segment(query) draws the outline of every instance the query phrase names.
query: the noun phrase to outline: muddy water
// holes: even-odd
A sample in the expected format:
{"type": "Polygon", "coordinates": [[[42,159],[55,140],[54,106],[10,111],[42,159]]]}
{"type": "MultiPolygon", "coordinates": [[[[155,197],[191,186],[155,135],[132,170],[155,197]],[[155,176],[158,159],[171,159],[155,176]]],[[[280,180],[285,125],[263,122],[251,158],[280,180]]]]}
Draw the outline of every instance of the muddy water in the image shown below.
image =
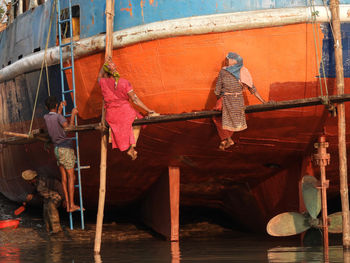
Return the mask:
{"type": "MultiPolygon", "coordinates": [[[[41,242],[2,243],[0,247],[0,263],[10,262],[18,262],[73,262],[71,263],[86,262],[160,262],[178,263],[189,262],[325,262],[322,247],[299,247],[299,240],[279,242],[265,237],[244,236],[244,235],[238,237],[229,232],[208,238],[198,237],[189,237],[183,238],[178,242],[168,242],[152,237],[141,237],[140,239],[119,241],[107,239],[102,245],[100,257],[94,257],[93,252],[93,240],[84,240],[78,241],[74,240],[68,241],[64,238],[60,237],[49,237],[49,241],[41,242]]],[[[342,246],[331,246],[329,252],[329,262],[350,262],[350,255],[345,254],[344,258],[342,246]]]]}
{"type": "MultiPolygon", "coordinates": [[[[0,263],[46,263],[50,263],[107,262],[166,262],[173,263],[196,262],[324,262],[323,248],[319,246],[309,247],[301,247],[299,237],[281,239],[254,235],[232,230],[215,223],[206,221],[182,224],[180,229],[180,242],[172,242],[163,241],[148,229],[143,226],[122,222],[109,222],[104,225],[102,240],[101,257],[94,257],[93,246],[95,231],[95,225],[91,223],[86,225],[86,230],[69,230],[65,214],[62,215],[62,224],[65,231],[57,235],[50,235],[45,231],[41,216],[41,209],[29,208],[21,215],[22,220],[18,229],[12,230],[0,230],[0,263]]],[[[327,262],[350,262],[350,253],[344,254],[341,246],[336,246],[342,238],[338,237],[330,240],[329,260],[327,262]]],[[[0,198],[0,220],[13,219],[13,211],[17,208],[18,204],[6,202],[0,198]]]]}

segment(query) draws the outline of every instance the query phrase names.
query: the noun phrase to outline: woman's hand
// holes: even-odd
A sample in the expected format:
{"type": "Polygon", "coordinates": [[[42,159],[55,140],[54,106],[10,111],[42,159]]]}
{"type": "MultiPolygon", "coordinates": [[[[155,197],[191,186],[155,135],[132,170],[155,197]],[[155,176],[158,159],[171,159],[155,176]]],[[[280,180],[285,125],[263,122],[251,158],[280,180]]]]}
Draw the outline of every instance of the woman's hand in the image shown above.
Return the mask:
{"type": "Polygon", "coordinates": [[[153,110],[149,110],[151,111],[148,111],[148,116],[151,117],[159,116],[161,115],[153,110]]]}

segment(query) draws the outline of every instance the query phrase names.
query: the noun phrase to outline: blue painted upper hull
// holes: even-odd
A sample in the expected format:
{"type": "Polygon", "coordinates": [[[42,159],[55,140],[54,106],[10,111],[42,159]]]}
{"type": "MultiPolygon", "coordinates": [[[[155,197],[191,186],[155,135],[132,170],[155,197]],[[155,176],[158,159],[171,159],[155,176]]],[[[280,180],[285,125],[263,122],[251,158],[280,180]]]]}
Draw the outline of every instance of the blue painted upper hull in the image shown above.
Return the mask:
{"type": "MultiPolygon", "coordinates": [[[[309,1],[305,0],[304,1],[298,0],[293,1],[281,0],[251,0],[247,1],[227,0],[137,0],[120,0],[115,3],[114,31],[150,23],[175,19],[198,16],[267,9],[282,8],[303,7],[307,6],[309,1]]],[[[33,10],[29,10],[16,18],[14,22],[5,31],[0,33],[0,67],[3,68],[21,58],[33,53],[36,50],[44,50],[49,26],[51,7],[53,0],[49,0],[44,4],[39,6],[33,10]]],[[[72,5],[79,5],[80,9],[80,37],[81,39],[97,35],[105,32],[105,0],[96,0],[92,1],[82,0],[72,0],[72,5]]],[[[49,40],[49,47],[56,46],[56,26],[53,22],[51,36],[49,40]]],[[[68,0],[61,0],[63,9],[67,6],[68,0]]],[[[350,0],[342,0],[339,4],[349,4],[350,0]]],[[[317,0],[315,5],[323,5],[323,1],[317,0]]],[[[56,15],[54,14],[54,21],[56,21],[56,15]]]]}

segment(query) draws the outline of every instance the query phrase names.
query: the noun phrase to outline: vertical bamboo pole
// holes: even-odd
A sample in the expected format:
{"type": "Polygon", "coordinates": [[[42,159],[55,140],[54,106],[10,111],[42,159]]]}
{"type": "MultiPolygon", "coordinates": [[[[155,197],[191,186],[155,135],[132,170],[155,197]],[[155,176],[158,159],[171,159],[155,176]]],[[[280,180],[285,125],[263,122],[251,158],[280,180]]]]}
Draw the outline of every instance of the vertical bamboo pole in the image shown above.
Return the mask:
{"type": "MultiPolygon", "coordinates": [[[[99,198],[97,220],[96,225],[96,229],[94,249],[94,254],[100,254],[102,230],[104,211],[105,198],[106,190],[106,173],[107,151],[107,134],[105,130],[105,117],[104,102],[102,108],[101,126],[102,124],[101,135],[101,150],[100,173],[100,181],[99,198]]],[[[112,57],[113,43],[113,30],[114,8],[114,0],[106,0],[106,46],[105,57],[112,57]]]]}
{"type": "Polygon", "coordinates": [[[23,0],[19,0],[18,5],[17,12],[17,16],[23,13],[23,0]]]}
{"type": "MultiPolygon", "coordinates": [[[[343,247],[350,250],[350,237],[349,214],[348,180],[347,179],[347,163],[346,140],[345,110],[345,106],[344,103],[339,103],[337,107],[338,111],[338,137],[339,159],[340,192],[341,197],[342,209],[343,235],[343,247]]],[[[334,33],[336,73],[337,92],[339,96],[340,95],[344,94],[344,77],[343,68],[342,45],[341,32],[339,14],[339,0],[330,0],[330,8],[332,16],[332,22],[334,33]]]]}
{"type": "Polygon", "coordinates": [[[36,8],[38,5],[38,1],[36,0],[30,0],[29,5],[29,9],[36,8]]]}
{"type": "Polygon", "coordinates": [[[10,12],[7,23],[9,24],[13,23],[14,19],[15,11],[15,4],[14,6],[15,1],[13,0],[11,0],[10,3],[10,12]]]}

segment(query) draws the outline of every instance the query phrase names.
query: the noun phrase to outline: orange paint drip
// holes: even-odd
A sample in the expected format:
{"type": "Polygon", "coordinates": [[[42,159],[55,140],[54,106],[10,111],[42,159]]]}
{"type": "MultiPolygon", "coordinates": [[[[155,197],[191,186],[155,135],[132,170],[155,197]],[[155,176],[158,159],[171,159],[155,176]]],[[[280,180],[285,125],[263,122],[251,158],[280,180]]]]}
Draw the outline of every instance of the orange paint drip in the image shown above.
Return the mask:
{"type": "Polygon", "coordinates": [[[132,9],[132,5],[130,0],[129,1],[129,8],[121,8],[120,11],[126,11],[130,13],[130,16],[133,16],[132,9]]]}
{"type": "Polygon", "coordinates": [[[154,0],[149,0],[150,5],[152,5],[154,2],[154,0]]]}

